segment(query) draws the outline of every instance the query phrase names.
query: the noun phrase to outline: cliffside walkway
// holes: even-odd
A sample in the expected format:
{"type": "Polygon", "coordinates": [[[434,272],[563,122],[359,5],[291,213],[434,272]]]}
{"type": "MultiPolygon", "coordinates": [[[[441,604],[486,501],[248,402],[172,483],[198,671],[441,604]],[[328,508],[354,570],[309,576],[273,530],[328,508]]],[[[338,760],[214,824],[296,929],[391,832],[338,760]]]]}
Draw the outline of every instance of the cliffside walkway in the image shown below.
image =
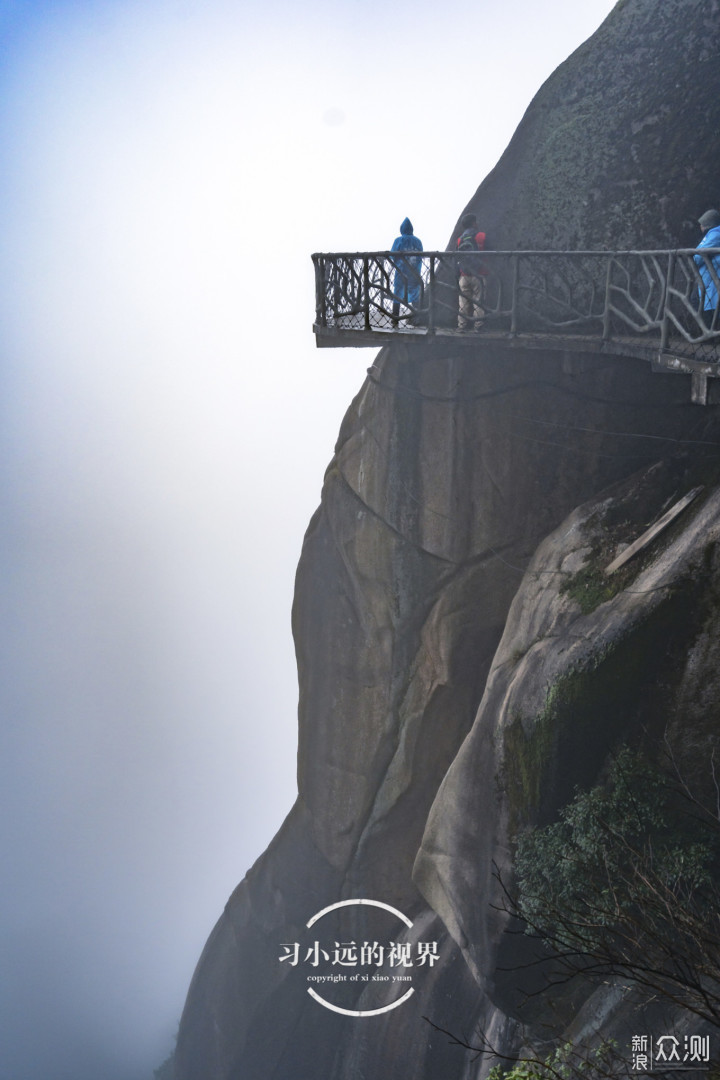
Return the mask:
{"type": "Polygon", "coordinates": [[[496,347],[545,349],[636,357],[651,361],[654,370],[691,375],[691,400],[704,404],[707,400],[707,379],[720,377],[720,311],[715,310],[709,327],[701,311],[708,281],[720,292],[720,282],[712,261],[720,249],[706,248],[698,252],[694,249],[610,252],[598,251],[498,251],[462,253],[464,267],[474,264],[483,283],[485,316],[481,326],[458,330],[459,284],[459,256],[452,252],[429,251],[415,254],[386,252],[314,254],[316,293],[315,335],[318,347],[374,347],[395,340],[417,343],[448,339],[484,340],[496,347]],[[701,268],[694,260],[698,253],[704,262],[701,268]]]}

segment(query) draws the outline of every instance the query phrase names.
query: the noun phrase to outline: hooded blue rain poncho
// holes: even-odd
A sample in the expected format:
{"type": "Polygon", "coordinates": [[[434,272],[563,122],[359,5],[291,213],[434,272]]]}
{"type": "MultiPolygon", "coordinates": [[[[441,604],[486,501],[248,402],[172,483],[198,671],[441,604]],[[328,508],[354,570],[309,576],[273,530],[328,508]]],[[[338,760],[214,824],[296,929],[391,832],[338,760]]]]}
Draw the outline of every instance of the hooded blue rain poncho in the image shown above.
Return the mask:
{"type": "MultiPolygon", "coordinates": [[[[716,279],[720,279],[720,255],[706,256],[695,255],[694,260],[697,265],[704,287],[700,294],[700,302],[705,311],[716,309],[718,301],[718,292],[717,285],[710,268],[710,263],[716,279]]],[[[707,230],[698,246],[699,250],[705,247],[720,248],[720,224],[707,230]]]]}
{"type": "MultiPolygon", "coordinates": [[[[412,258],[392,260],[395,267],[392,287],[394,300],[413,305],[419,302],[421,281],[420,272],[420,258],[412,258]]],[[[423,251],[423,246],[419,238],[413,235],[413,227],[411,221],[406,217],[400,227],[400,236],[394,240],[391,251],[423,251]]]]}

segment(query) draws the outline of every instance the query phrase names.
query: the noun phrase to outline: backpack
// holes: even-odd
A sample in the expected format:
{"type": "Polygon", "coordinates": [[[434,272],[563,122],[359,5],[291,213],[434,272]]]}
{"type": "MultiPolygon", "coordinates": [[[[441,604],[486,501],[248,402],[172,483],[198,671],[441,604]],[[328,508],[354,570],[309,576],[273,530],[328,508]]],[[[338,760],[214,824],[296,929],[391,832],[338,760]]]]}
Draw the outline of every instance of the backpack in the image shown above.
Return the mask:
{"type": "Polygon", "coordinates": [[[475,238],[475,232],[471,229],[469,230],[465,230],[458,239],[457,244],[458,251],[476,251],[480,250],[479,246],[475,238]]]}

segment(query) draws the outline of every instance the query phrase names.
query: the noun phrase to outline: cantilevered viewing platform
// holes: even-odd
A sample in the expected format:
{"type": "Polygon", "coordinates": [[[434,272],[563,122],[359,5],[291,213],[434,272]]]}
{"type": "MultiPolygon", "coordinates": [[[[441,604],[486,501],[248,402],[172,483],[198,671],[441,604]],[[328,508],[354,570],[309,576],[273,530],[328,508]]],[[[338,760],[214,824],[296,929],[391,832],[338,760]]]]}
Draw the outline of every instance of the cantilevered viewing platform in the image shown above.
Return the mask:
{"type": "Polygon", "coordinates": [[[600,251],[495,251],[473,252],[382,252],[313,254],[316,286],[316,314],[314,330],[318,347],[375,347],[400,339],[407,344],[456,339],[491,344],[494,348],[559,350],[642,358],[651,362],[655,371],[692,375],[692,401],[707,403],[707,379],[720,377],[720,311],[704,311],[707,294],[720,295],[720,281],[713,260],[720,262],[720,248],[610,252],[600,251]],[[479,312],[466,301],[460,313],[461,289],[468,294],[467,280],[460,275],[460,259],[463,271],[482,283],[482,318],[466,318],[479,312]]]}

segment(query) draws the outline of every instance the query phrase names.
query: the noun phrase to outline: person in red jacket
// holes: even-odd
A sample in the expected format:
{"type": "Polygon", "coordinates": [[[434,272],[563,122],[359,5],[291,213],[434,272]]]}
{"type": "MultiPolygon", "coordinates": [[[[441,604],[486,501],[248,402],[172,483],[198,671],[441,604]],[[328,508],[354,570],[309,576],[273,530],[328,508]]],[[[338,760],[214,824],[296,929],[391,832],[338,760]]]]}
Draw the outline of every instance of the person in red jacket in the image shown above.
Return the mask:
{"type": "Polygon", "coordinates": [[[457,249],[461,256],[458,261],[459,279],[459,303],[458,330],[479,329],[483,324],[485,313],[483,304],[484,296],[484,279],[488,271],[475,256],[463,258],[461,254],[485,250],[486,234],[478,230],[478,223],[475,215],[471,213],[463,216],[461,221],[462,231],[457,240],[457,249]]]}

